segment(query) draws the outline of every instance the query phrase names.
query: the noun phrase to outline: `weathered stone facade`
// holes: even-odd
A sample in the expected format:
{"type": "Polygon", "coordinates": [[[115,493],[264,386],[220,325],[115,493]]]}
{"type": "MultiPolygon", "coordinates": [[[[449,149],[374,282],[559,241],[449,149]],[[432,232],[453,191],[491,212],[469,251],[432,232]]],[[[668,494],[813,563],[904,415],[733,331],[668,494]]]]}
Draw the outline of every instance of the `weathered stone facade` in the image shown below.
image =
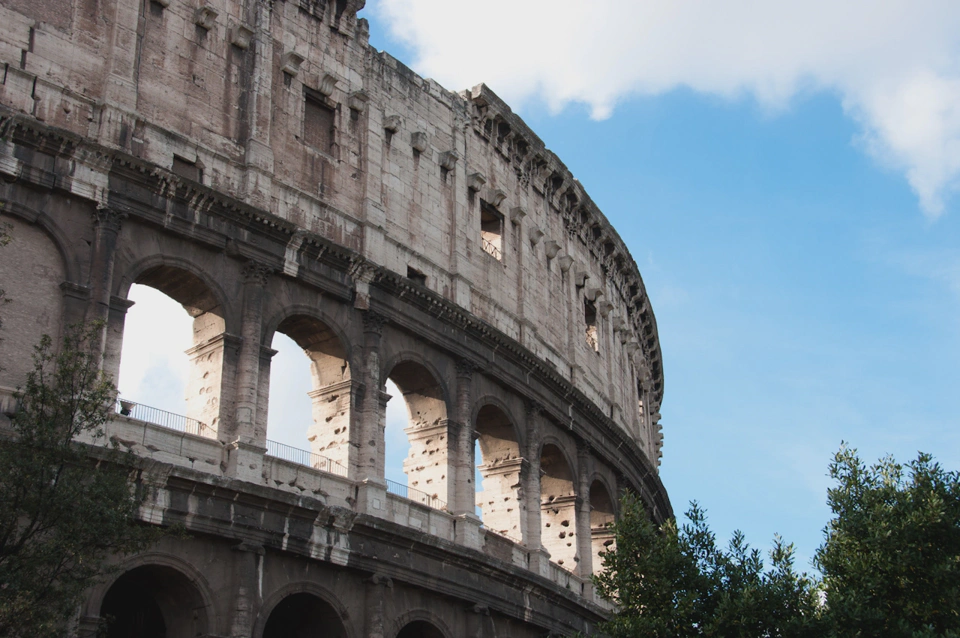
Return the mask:
{"type": "Polygon", "coordinates": [[[621,489],[635,490],[658,520],[672,513],[658,474],[662,372],[656,325],[637,267],[618,235],[558,158],[485,85],[454,95],[369,46],[359,0],[0,0],[0,200],[15,241],[0,250],[0,278],[12,302],[4,308],[0,393],[7,412],[39,336],[83,319],[104,318],[104,368],[117,375],[130,285],[153,286],[182,304],[195,323],[184,432],[120,413],[109,424],[107,437],[143,457],[153,494],[141,517],[156,524],[182,523],[191,535],[126,561],[121,577],[93,588],[80,614],[79,632],[89,631],[101,616],[131,609],[166,628],[166,636],[270,637],[302,629],[358,638],[567,635],[590,630],[606,611],[589,584],[621,489]],[[273,336],[290,336],[311,359],[313,415],[309,463],[295,463],[268,452],[267,411],[273,336]],[[421,500],[391,494],[384,477],[384,386],[394,380],[410,409],[408,483],[421,500]],[[473,485],[478,464],[483,486],[473,485]]]}

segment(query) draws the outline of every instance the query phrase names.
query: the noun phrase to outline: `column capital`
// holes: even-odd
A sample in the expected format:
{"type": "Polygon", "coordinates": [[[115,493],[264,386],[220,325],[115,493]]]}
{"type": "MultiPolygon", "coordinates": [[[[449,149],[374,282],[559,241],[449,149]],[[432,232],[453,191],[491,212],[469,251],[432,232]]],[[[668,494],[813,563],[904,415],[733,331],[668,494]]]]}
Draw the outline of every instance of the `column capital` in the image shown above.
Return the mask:
{"type": "Polygon", "coordinates": [[[109,230],[118,233],[121,227],[122,220],[127,218],[127,213],[115,208],[103,204],[99,204],[93,214],[93,219],[95,227],[99,229],[109,230]]]}
{"type": "Polygon", "coordinates": [[[458,379],[463,379],[468,380],[472,377],[473,373],[479,370],[479,367],[470,360],[463,358],[458,358],[456,361],[456,372],[458,379]]]}
{"type": "Polygon", "coordinates": [[[536,400],[525,400],[524,404],[525,410],[525,414],[528,420],[540,416],[544,411],[544,406],[536,400]]]}
{"type": "Polygon", "coordinates": [[[382,333],[383,326],[387,321],[386,317],[378,313],[370,311],[364,311],[361,315],[364,333],[371,333],[380,336],[382,333]]]}
{"type": "Polygon", "coordinates": [[[249,283],[254,284],[265,285],[269,277],[273,271],[270,267],[254,260],[249,260],[244,266],[241,271],[241,278],[244,283],[249,283]]]}

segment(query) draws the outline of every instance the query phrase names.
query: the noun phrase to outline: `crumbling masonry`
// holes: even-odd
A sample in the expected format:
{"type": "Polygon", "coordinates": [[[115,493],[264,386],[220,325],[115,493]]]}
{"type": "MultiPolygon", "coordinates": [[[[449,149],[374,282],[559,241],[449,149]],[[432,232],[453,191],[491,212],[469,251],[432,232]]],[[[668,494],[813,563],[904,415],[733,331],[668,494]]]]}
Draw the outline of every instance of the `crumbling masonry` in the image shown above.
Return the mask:
{"type": "Polygon", "coordinates": [[[111,419],[106,437],[143,457],[152,493],[141,517],[155,525],[184,524],[190,535],[124,561],[118,576],[89,590],[75,631],[87,635],[104,615],[118,617],[111,636],[162,627],[167,638],[201,636],[268,637],[304,631],[349,638],[543,636],[589,632],[608,611],[590,585],[622,489],[635,490],[657,520],[672,513],[658,474],[662,372],[656,323],[636,265],[619,236],[561,162],[487,86],[453,94],[369,46],[361,0],[0,0],[0,200],[15,241],[0,250],[1,283],[14,302],[4,307],[0,398],[8,414],[41,334],[59,335],[67,324],[96,317],[105,320],[104,367],[117,375],[130,285],[150,285],[180,303],[195,322],[190,381],[179,430],[133,411],[111,419]],[[279,332],[291,337],[311,359],[313,415],[308,462],[268,451],[267,410],[273,335],[279,332]],[[389,378],[399,387],[410,413],[407,497],[390,490],[384,476],[384,387],[389,378]]]}

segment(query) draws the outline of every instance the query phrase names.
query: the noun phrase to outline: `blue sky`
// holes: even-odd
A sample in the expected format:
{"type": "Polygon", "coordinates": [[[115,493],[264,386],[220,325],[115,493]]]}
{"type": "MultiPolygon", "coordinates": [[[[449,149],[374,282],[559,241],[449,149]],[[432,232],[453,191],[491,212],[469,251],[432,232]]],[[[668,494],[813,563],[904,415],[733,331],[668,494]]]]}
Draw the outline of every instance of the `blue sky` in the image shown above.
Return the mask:
{"type": "MultiPolygon", "coordinates": [[[[705,508],[722,542],[739,527],[754,546],[767,548],[775,532],[797,545],[799,565],[806,569],[826,525],[827,463],[845,439],[869,461],[891,453],[902,462],[929,451],[948,469],[960,469],[960,205],[954,194],[960,163],[960,118],[950,104],[960,104],[957,10],[942,2],[848,4],[888,8],[866,19],[865,35],[850,32],[851,15],[805,23],[806,15],[763,15],[764,24],[713,22],[718,47],[683,56],[669,43],[697,41],[689,12],[670,17],[660,27],[676,37],[633,50],[633,41],[607,46],[602,35],[615,26],[628,41],[632,19],[645,25],[650,16],[632,14],[634,3],[598,2],[591,18],[573,11],[575,28],[598,29],[599,36],[566,37],[559,3],[492,1],[479,13],[475,4],[411,0],[378,0],[361,12],[371,23],[371,43],[455,91],[485,79],[568,166],[620,233],[639,265],[658,321],[665,371],[663,479],[678,515],[696,498],[705,508]],[[536,62],[507,63],[516,46],[533,48],[536,62]],[[527,10],[546,11],[547,18],[516,27],[527,10]],[[475,37],[460,25],[471,23],[459,11],[485,25],[475,37]],[[496,18],[498,9],[515,10],[514,20],[496,18]],[[761,28],[774,40],[749,40],[761,28]],[[430,53],[452,46],[444,61],[430,53]],[[530,29],[523,42],[510,29],[530,29]]],[[[306,358],[287,342],[275,361],[272,400],[271,437],[298,446],[309,417],[309,401],[293,377],[307,379],[306,358]]],[[[401,479],[403,405],[398,397],[389,403],[388,449],[395,450],[387,478],[401,479]]],[[[132,369],[140,355],[129,355],[121,378],[135,394],[145,371],[132,369]]],[[[128,330],[136,330],[136,312],[156,312],[146,296],[130,313],[128,330]]],[[[732,1],[724,3],[733,22],[747,4],[732,1]]],[[[803,3],[815,15],[818,2],[803,3]]]]}

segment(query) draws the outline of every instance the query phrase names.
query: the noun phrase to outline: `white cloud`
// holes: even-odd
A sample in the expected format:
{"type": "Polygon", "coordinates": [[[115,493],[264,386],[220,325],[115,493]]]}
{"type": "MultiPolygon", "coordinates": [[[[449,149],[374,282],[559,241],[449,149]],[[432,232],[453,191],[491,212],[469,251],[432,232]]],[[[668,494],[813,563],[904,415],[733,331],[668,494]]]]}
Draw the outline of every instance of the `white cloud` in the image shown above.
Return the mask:
{"type": "Polygon", "coordinates": [[[618,102],[632,95],[656,95],[680,87],[730,98],[749,95],[771,109],[784,108],[799,90],[827,90],[839,93],[847,112],[862,126],[864,148],[879,161],[905,173],[926,214],[934,219],[943,212],[945,197],[956,188],[960,174],[960,4],[952,0],[789,0],[784,2],[664,0],[488,0],[481,3],[446,0],[382,0],[372,9],[388,23],[394,37],[410,45],[416,53],[415,69],[451,88],[465,88],[483,81],[515,106],[537,96],[556,110],[572,102],[588,104],[595,119],[608,117],[618,102]]]}

